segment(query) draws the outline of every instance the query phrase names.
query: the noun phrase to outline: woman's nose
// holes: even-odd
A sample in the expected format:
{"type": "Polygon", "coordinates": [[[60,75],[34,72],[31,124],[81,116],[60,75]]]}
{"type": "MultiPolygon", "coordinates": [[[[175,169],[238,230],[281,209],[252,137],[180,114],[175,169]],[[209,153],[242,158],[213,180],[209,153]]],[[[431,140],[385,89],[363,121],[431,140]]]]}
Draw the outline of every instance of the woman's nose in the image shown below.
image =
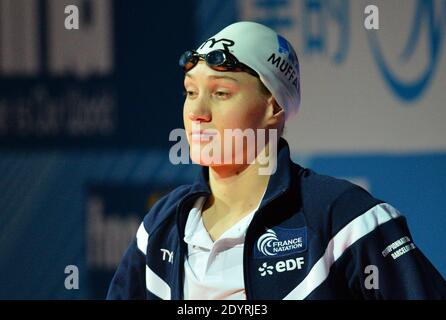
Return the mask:
{"type": "Polygon", "coordinates": [[[188,118],[192,121],[205,122],[209,122],[212,118],[208,103],[202,98],[197,97],[194,101],[190,101],[189,103],[188,118]]]}

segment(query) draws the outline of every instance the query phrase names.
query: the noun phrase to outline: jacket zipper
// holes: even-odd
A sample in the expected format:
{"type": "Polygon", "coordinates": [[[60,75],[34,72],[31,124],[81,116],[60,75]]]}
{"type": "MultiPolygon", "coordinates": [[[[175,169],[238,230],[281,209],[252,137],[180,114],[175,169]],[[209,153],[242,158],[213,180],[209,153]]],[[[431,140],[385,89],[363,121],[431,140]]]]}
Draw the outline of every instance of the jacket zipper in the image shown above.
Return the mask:
{"type": "Polygon", "coordinates": [[[177,206],[176,211],[177,216],[176,219],[176,224],[178,229],[179,241],[179,266],[177,290],[179,291],[179,300],[184,300],[184,266],[185,256],[184,258],[185,252],[185,244],[183,240],[184,236],[184,229],[182,225],[180,225],[180,218],[183,213],[183,208],[184,204],[194,198],[197,199],[202,196],[209,196],[209,192],[198,192],[189,195],[182,199],[177,206]]]}
{"type": "Polygon", "coordinates": [[[280,197],[285,193],[286,193],[287,189],[283,189],[260,208],[251,222],[248,227],[244,244],[243,257],[243,268],[245,288],[246,299],[248,300],[252,300],[252,298],[250,292],[251,292],[250,285],[250,280],[249,265],[248,265],[250,261],[246,249],[248,241],[246,240],[251,240],[250,237],[251,233],[250,232],[254,223],[259,217],[261,213],[262,210],[275,200],[280,197]]]}

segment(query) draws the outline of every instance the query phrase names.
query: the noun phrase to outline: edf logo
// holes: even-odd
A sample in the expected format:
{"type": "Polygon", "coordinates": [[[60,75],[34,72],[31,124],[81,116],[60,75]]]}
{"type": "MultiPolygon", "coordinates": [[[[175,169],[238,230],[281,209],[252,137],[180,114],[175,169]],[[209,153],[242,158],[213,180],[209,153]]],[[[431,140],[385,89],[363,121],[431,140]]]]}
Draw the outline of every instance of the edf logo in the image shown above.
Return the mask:
{"type": "Polygon", "coordinates": [[[279,273],[291,271],[298,269],[298,270],[302,269],[302,268],[304,264],[304,257],[297,257],[297,258],[285,260],[286,261],[278,261],[274,266],[270,266],[265,262],[261,264],[263,265],[257,269],[262,277],[268,274],[268,275],[272,275],[274,270],[275,271],[279,273]]]}

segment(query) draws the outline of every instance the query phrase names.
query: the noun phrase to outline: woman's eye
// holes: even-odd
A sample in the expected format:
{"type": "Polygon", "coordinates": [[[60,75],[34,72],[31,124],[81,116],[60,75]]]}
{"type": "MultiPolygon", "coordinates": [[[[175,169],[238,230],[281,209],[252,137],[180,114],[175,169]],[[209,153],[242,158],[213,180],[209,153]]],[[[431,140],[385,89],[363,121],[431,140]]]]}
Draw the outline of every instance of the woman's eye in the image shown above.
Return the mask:
{"type": "Polygon", "coordinates": [[[196,95],[196,92],[191,90],[184,90],[183,93],[184,96],[187,97],[192,97],[196,95]]]}
{"type": "Polygon", "coordinates": [[[215,94],[217,97],[222,98],[226,98],[230,96],[230,93],[228,92],[220,91],[216,91],[215,94]]]}

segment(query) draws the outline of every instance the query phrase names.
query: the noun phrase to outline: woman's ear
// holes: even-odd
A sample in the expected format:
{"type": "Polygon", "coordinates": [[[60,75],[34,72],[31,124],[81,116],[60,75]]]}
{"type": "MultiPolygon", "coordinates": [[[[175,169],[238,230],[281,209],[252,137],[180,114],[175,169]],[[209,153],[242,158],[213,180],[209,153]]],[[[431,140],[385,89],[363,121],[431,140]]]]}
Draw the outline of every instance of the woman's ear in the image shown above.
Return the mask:
{"type": "Polygon", "coordinates": [[[280,112],[284,113],[284,109],[280,106],[279,105],[275,99],[273,98],[274,99],[273,104],[273,113],[277,115],[280,112]]]}
{"type": "Polygon", "coordinates": [[[270,112],[269,117],[269,121],[268,121],[270,125],[278,128],[280,123],[284,121],[285,114],[284,110],[277,102],[275,98],[271,95],[268,99],[268,107],[272,109],[272,115],[270,112]]]}

